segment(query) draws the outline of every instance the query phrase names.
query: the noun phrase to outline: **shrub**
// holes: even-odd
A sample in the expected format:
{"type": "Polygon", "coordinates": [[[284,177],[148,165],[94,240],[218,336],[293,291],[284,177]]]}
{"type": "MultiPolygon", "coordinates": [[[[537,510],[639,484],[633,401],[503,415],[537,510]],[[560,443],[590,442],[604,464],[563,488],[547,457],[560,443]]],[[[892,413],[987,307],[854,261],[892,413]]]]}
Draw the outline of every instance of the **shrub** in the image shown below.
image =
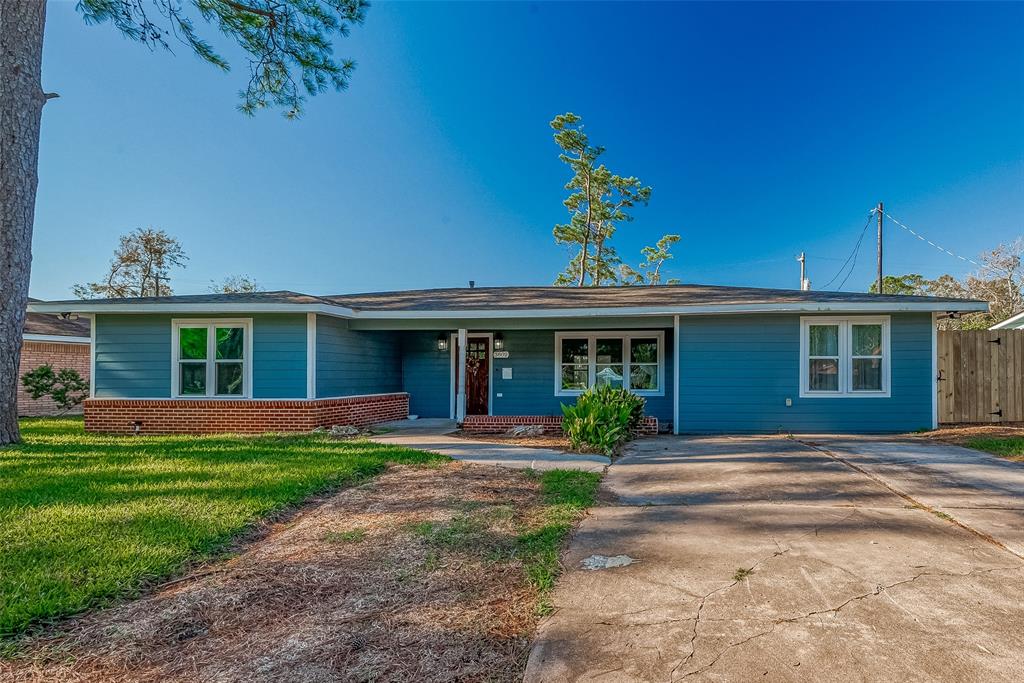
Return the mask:
{"type": "Polygon", "coordinates": [[[32,399],[38,399],[44,396],[50,397],[58,408],[65,412],[81,403],[88,394],[89,384],[78,372],[71,368],[64,368],[56,373],[50,364],[44,364],[22,375],[22,382],[32,399]]]}
{"type": "Polygon", "coordinates": [[[610,456],[614,454],[620,445],[630,438],[632,431],[640,426],[644,414],[645,400],[625,389],[606,386],[591,389],[580,395],[574,407],[562,404],[563,420],[563,431],[573,447],[580,450],[596,450],[610,456]]]}

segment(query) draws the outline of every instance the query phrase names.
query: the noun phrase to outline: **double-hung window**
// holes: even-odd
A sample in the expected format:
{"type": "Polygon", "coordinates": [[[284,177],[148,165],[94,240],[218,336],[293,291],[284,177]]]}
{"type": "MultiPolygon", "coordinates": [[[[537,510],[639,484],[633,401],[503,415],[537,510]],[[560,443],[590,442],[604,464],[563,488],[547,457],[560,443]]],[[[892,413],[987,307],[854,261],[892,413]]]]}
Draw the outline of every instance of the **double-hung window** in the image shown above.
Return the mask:
{"type": "Polygon", "coordinates": [[[640,395],[664,395],[664,334],[660,331],[639,332],[568,332],[556,334],[555,394],[561,396],[577,395],[591,387],[606,385],[628,389],[640,395]]]}
{"type": "Polygon", "coordinates": [[[243,398],[251,396],[251,320],[175,320],[172,325],[173,336],[172,359],[172,392],[174,397],[197,398],[243,398]]]}
{"type": "Polygon", "coordinates": [[[890,395],[890,321],[888,317],[802,317],[800,335],[801,365],[800,395],[805,398],[820,397],[886,397],[890,395]]]}

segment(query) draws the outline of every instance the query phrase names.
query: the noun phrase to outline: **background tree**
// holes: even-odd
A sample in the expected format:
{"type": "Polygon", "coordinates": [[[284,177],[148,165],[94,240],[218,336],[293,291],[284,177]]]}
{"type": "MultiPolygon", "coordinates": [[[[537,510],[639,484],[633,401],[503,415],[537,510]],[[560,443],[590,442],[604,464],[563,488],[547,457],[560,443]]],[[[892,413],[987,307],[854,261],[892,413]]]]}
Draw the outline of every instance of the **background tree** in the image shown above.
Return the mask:
{"type": "Polygon", "coordinates": [[[121,236],[107,273],[101,281],[75,285],[72,290],[78,298],[118,298],[152,296],[168,296],[174,294],[170,282],[170,268],[183,267],[187,258],[179,242],[164,231],[152,228],[139,228],[132,232],[121,236]]]}
{"type": "MultiPolygon", "coordinates": [[[[891,275],[883,277],[883,289],[886,294],[905,295],[923,295],[928,293],[928,282],[924,277],[919,274],[904,274],[906,275],[893,276],[891,275]]],[[[871,284],[868,291],[871,293],[878,293],[877,280],[871,284]]]]}
{"type": "Polygon", "coordinates": [[[225,277],[221,282],[211,281],[209,291],[213,293],[251,293],[263,291],[263,289],[252,277],[244,275],[233,275],[225,277]]]}
{"type": "Polygon", "coordinates": [[[985,329],[998,322],[1024,311],[1024,238],[1018,238],[1013,242],[999,245],[979,257],[980,269],[960,280],[949,273],[932,280],[928,280],[916,274],[886,277],[884,282],[885,292],[890,293],[924,294],[936,296],[986,300],[990,306],[990,313],[971,313],[958,318],[942,319],[939,325],[945,329],[985,329]],[[913,291],[897,291],[894,286],[898,284],[913,291]]]}
{"type": "MultiPolygon", "coordinates": [[[[112,22],[124,36],[150,46],[170,48],[169,41],[181,41],[206,62],[226,71],[230,64],[200,35],[196,25],[207,24],[247,54],[249,79],[241,94],[240,111],[250,114],[269,105],[283,106],[287,117],[299,116],[306,96],[347,88],[355,62],[334,57],[331,38],[347,36],[351,25],[363,23],[368,5],[367,0],[79,0],[77,7],[88,23],[112,22]]],[[[19,441],[16,401],[19,363],[30,274],[32,234],[36,193],[41,112],[45,101],[57,95],[44,93],[41,83],[41,60],[47,0],[15,0],[0,3],[0,121],[5,139],[0,147],[0,364],[0,445],[19,441]]]]}
{"type": "MultiPolygon", "coordinates": [[[[658,285],[662,284],[661,268],[665,262],[674,258],[671,252],[671,246],[680,240],[680,235],[667,234],[660,239],[654,247],[645,247],[640,251],[645,260],[636,269],[624,264],[620,266],[620,281],[622,285],[658,285]]],[[[672,278],[664,283],[671,285],[680,283],[678,279],[672,278]]]]}
{"type": "Polygon", "coordinates": [[[631,221],[633,216],[626,210],[639,203],[647,204],[652,190],[635,177],[624,177],[614,174],[605,166],[596,164],[606,148],[592,145],[583,130],[582,118],[570,112],[557,116],[550,124],[555,131],[554,140],[561,150],[559,158],[570,167],[573,175],[564,187],[571,193],[563,202],[570,213],[570,223],[556,225],[553,232],[556,243],[569,246],[573,252],[567,268],[555,280],[556,285],[585,286],[588,275],[594,285],[617,282],[617,270],[621,261],[610,242],[619,223],[631,221]]]}

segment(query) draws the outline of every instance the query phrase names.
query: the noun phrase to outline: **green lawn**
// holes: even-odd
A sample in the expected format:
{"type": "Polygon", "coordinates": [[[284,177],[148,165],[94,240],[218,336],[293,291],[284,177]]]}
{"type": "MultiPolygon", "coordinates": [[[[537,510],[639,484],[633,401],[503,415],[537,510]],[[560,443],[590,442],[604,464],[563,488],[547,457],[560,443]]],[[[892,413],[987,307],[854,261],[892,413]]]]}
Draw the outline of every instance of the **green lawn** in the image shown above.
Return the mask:
{"type": "Polygon", "coordinates": [[[964,443],[967,447],[988,452],[1011,460],[1020,461],[1024,461],[1024,437],[974,437],[966,440],[964,443]]]}
{"type": "Polygon", "coordinates": [[[334,441],[315,435],[242,437],[224,436],[117,437],[85,434],[80,419],[35,419],[22,421],[24,444],[0,449],[0,638],[17,634],[33,624],[57,618],[137,592],[147,584],[181,571],[190,561],[211,557],[255,521],[326,489],[350,484],[382,472],[388,463],[424,463],[448,458],[392,446],[358,441],[334,441]]]}

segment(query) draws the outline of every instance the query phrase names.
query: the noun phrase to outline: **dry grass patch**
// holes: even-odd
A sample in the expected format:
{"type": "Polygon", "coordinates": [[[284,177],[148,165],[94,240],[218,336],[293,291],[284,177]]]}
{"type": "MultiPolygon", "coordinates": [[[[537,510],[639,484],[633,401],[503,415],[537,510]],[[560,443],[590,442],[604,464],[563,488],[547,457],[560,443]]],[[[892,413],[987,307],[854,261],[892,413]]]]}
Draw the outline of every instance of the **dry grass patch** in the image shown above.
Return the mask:
{"type": "Polygon", "coordinates": [[[498,468],[449,463],[428,467],[398,466],[366,484],[335,494],[271,533],[237,557],[168,585],[153,595],[65,622],[59,629],[22,643],[17,658],[0,663],[0,679],[17,681],[283,681],[519,681],[544,594],[558,568],[558,546],[592,500],[598,477],[586,473],[554,472],[541,475],[498,468]]]}
{"type": "Polygon", "coordinates": [[[988,452],[1013,461],[1024,462],[1024,425],[1015,423],[1011,425],[967,425],[944,427],[934,430],[914,435],[916,436],[946,442],[988,452]]]}
{"type": "Polygon", "coordinates": [[[569,452],[574,452],[567,437],[559,435],[513,436],[506,434],[475,434],[459,431],[451,433],[452,436],[473,441],[481,441],[530,448],[541,448],[559,450],[569,452]]]}

